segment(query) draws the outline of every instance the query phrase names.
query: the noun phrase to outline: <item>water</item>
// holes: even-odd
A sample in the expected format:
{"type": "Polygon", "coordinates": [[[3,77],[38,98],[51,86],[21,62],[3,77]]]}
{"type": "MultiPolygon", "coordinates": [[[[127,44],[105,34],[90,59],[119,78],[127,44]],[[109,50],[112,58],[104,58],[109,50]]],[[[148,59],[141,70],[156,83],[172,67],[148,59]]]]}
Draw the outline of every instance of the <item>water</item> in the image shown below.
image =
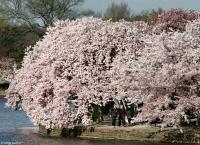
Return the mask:
{"type": "MultiPolygon", "coordinates": [[[[114,141],[108,140],[88,140],[74,139],[58,138],[54,138],[46,137],[42,136],[37,133],[38,129],[38,128],[33,126],[33,125],[29,119],[26,115],[24,111],[16,111],[6,108],[4,108],[5,99],[0,97],[0,145],[170,145],[172,144],[156,143],[141,142],[125,141],[120,141],[112,140],[114,141]]],[[[173,144],[176,145],[178,144],[173,144]]]]}
{"type": "Polygon", "coordinates": [[[12,110],[8,108],[5,108],[5,105],[4,105],[6,101],[4,98],[0,97],[0,129],[8,129],[27,127],[34,127],[33,125],[26,115],[25,112],[21,110],[22,111],[17,110],[19,111],[12,110]]]}

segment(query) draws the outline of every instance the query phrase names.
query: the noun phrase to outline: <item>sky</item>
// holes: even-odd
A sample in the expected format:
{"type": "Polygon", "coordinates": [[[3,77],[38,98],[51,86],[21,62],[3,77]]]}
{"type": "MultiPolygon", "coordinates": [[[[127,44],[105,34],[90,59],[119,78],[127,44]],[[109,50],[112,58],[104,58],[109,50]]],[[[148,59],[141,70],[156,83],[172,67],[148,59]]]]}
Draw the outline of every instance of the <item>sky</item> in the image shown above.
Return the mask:
{"type": "Polygon", "coordinates": [[[122,3],[127,3],[132,12],[134,12],[138,13],[144,10],[148,10],[160,8],[166,9],[177,8],[192,9],[196,10],[200,10],[200,0],[85,0],[85,1],[82,5],[82,9],[91,9],[102,14],[106,9],[112,2],[119,3],[124,2],[122,3]]]}

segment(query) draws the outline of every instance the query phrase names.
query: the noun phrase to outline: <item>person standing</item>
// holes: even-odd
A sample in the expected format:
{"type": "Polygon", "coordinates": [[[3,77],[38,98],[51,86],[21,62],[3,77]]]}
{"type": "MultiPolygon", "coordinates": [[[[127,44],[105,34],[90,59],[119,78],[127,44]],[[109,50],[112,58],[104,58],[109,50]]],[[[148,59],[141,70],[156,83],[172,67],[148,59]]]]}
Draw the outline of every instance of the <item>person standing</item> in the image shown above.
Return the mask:
{"type": "Polygon", "coordinates": [[[126,112],[125,108],[121,99],[119,106],[118,113],[119,111],[119,117],[117,118],[119,118],[118,122],[118,126],[121,126],[122,123],[124,127],[126,124],[125,120],[126,112]]]}
{"type": "Polygon", "coordinates": [[[116,126],[116,122],[118,115],[118,105],[114,104],[113,108],[111,110],[112,123],[112,127],[113,125],[115,127],[116,126]]]}

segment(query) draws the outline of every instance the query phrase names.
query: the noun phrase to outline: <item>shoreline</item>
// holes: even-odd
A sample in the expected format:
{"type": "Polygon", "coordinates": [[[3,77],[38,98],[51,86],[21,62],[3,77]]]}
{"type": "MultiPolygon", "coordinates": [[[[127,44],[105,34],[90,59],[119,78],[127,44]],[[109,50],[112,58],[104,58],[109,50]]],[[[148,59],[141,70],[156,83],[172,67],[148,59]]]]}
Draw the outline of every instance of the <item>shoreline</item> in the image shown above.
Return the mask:
{"type": "Polygon", "coordinates": [[[6,90],[4,90],[0,89],[0,97],[4,97],[6,95],[6,91],[5,93],[6,90]]]}
{"type": "Polygon", "coordinates": [[[163,142],[168,143],[181,143],[190,144],[195,143],[199,144],[200,142],[200,128],[198,127],[195,128],[191,127],[184,127],[182,132],[178,129],[166,128],[168,129],[161,130],[159,127],[145,126],[121,127],[117,127],[113,128],[112,126],[96,126],[80,127],[72,129],[61,129],[57,128],[49,130],[45,129],[45,127],[40,125],[39,126],[39,134],[44,136],[55,137],[70,137],[74,138],[87,139],[92,140],[90,139],[107,140],[114,140],[135,141],[140,141],[155,142],[159,143],[163,142]]]}

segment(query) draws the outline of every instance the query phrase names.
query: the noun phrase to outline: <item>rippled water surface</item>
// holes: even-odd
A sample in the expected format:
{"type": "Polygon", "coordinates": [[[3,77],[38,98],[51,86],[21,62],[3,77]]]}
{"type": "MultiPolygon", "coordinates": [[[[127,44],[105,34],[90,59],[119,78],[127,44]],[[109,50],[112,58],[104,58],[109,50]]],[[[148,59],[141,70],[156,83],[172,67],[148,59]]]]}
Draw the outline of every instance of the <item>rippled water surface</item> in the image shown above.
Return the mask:
{"type": "Polygon", "coordinates": [[[0,129],[16,128],[29,127],[33,127],[33,125],[26,115],[24,111],[21,110],[20,112],[19,110],[17,111],[7,108],[5,108],[5,104],[4,106],[6,100],[1,97],[0,98],[0,129]]]}
{"type": "Polygon", "coordinates": [[[110,141],[104,140],[106,141],[94,140],[86,140],[74,139],[56,138],[52,138],[41,136],[37,133],[37,128],[36,126],[35,128],[26,115],[25,112],[21,111],[15,111],[4,107],[5,99],[0,97],[0,145],[171,145],[173,144],[150,143],[145,142],[119,141],[110,141]]]}

